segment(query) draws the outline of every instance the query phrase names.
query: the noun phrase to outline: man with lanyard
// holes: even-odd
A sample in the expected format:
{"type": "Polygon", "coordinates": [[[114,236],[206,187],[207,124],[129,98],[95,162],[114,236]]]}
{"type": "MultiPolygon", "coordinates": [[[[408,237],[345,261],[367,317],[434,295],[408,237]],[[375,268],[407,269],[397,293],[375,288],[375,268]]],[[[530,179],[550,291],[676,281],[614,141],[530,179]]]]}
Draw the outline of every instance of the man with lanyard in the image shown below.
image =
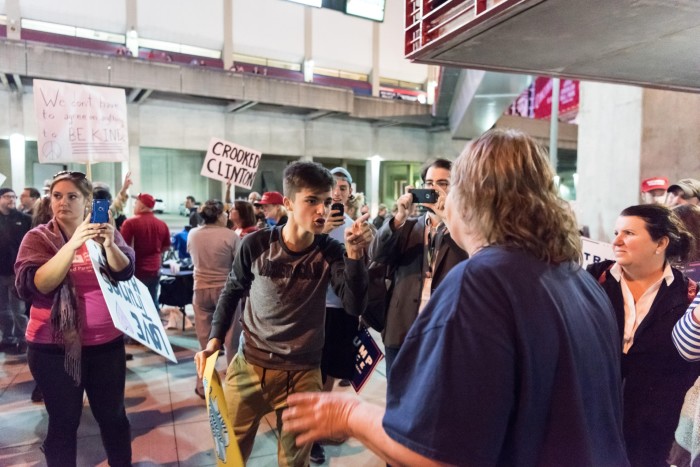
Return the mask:
{"type": "Polygon", "coordinates": [[[369,256],[371,260],[388,265],[388,270],[393,271],[393,288],[386,315],[386,324],[382,335],[385,346],[387,373],[389,379],[391,366],[412,324],[429,299],[432,291],[436,289],[449,270],[468,256],[452,239],[443,221],[443,213],[445,198],[450,186],[451,161],[443,159],[438,159],[428,162],[422,169],[421,174],[424,188],[436,190],[439,194],[438,201],[434,204],[422,204],[428,209],[427,213],[418,217],[408,218],[413,202],[413,196],[410,192],[403,195],[397,200],[398,211],[394,217],[380,228],[369,249],[369,256]]]}

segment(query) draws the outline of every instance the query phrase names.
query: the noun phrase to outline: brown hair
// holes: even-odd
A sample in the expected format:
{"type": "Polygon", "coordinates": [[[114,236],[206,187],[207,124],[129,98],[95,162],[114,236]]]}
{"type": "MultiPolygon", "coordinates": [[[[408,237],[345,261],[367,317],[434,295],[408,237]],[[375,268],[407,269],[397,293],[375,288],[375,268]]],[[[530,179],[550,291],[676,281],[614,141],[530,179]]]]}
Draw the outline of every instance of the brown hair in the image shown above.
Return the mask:
{"type": "Polygon", "coordinates": [[[200,210],[199,214],[202,218],[205,224],[215,224],[219,217],[224,211],[224,204],[220,200],[216,199],[207,200],[200,210]]]}
{"type": "Polygon", "coordinates": [[[304,161],[298,161],[290,164],[285,168],[283,175],[283,186],[284,196],[293,200],[297,192],[306,189],[322,191],[331,190],[335,183],[335,179],[328,169],[317,163],[304,161]]]}
{"type": "Polygon", "coordinates": [[[452,189],[451,193],[466,222],[490,244],[510,246],[529,252],[541,260],[556,264],[569,261],[581,262],[581,246],[576,222],[570,210],[558,195],[554,181],[554,175],[544,151],[533,139],[524,133],[516,130],[493,129],[483,134],[454,162],[452,173],[452,189]]]}
{"type": "Polygon", "coordinates": [[[620,214],[620,216],[627,217],[638,217],[645,222],[645,227],[652,240],[657,241],[663,237],[667,237],[669,241],[665,251],[665,256],[666,260],[671,261],[677,260],[684,261],[687,259],[692,248],[693,235],[688,232],[678,216],[669,208],[663,205],[657,204],[645,204],[626,207],[620,214]]]}
{"type": "Polygon", "coordinates": [[[41,224],[45,224],[49,222],[53,216],[53,213],[51,207],[51,199],[48,195],[39,199],[35,202],[33,207],[32,222],[32,227],[35,227],[41,224]]]}
{"type": "Polygon", "coordinates": [[[691,252],[688,256],[688,260],[692,262],[700,261],[700,206],[689,204],[682,204],[673,209],[674,214],[678,217],[685,227],[694,238],[692,245],[691,252]]]}
{"type": "Polygon", "coordinates": [[[76,187],[86,199],[87,203],[91,203],[92,199],[93,187],[91,181],[87,179],[85,175],[80,172],[60,172],[52,179],[49,189],[49,196],[53,192],[53,188],[58,182],[65,181],[69,181],[75,185],[76,187]]]}
{"type": "Polygon", "coordinates": [[[242,200],[237,200],[233,202],[234,208],[238,213],[241,223],[240,228],[247,228],[256,225],[256,220],[254,211],[253,206],[250,202],[242,200]]]}

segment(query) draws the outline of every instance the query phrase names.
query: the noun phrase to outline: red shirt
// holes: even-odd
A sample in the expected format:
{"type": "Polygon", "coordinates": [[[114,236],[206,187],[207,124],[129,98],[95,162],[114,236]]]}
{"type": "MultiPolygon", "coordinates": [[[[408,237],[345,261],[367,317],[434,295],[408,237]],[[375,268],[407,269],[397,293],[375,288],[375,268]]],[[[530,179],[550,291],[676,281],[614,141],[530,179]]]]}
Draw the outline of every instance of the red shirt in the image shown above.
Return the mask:
{"type": "Polygon", "coordinates": [[[120,231],[127,245],[132,246],[135,252],[135,275],[138,279],[149,278],[159,275],[162,252],[170,247],[170,234],[167,224],[155,217],[152,212],[144,212],[124,221],[120,231]]]}

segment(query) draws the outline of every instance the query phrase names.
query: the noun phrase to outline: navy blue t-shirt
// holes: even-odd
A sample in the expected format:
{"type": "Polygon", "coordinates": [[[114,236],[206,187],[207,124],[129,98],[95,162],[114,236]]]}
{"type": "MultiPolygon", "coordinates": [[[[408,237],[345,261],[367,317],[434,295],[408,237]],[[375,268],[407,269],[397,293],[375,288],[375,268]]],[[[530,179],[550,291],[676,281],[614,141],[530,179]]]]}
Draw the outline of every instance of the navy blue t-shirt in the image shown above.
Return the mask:
{"type": "Polygon", "coordinates": [[[535,466],[568,465],[618,466],[627,464],[622,435],[619,338],[612,308],[603,290],[584,269],[569,263],[556,266],[545,263],[527,253],[489,246],[454,268],[446,277],[412,327],[391,370],[383,426],[391,438],[412,450],[432,459],[453,464],[474,466],[501,465],[535,466]]]}

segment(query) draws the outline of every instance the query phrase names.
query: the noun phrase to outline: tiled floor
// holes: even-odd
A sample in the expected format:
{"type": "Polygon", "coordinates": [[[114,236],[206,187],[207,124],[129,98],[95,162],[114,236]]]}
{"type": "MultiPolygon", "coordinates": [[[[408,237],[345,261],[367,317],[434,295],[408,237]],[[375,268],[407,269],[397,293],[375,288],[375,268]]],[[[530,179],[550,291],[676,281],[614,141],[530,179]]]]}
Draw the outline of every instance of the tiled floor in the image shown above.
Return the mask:
{"type": "MultiPolygon", "coordinates": [[[[140,346],[128,346],[127,351],[135,356],[127,364],[126,403],[132,431],[133,463],[138,466],[164,465],[169,466],[204,466],[215,465],[215,459],[212,453],[213,445],[204,402],[194,394],[195,376],[193,357],[197,344],[193,328],[185,331],[168,331],[179,364],[174,364],[140,346]]],[[[0,466],[24,466],[45,465],[43,455],[39,449],[47,428],[47,417],[43,404],[34,404],[29,400],[34,383],[26,363],[26,357],[0,353],[0,466]]],[[[107,465],[97,425],[86,402],[78,435],[78,466],[107,465]]],[[[381,466],[386,465],[353,439],[339,446],[326,446],[326,465],[341,466],[381,466]]],[[[257,435],[254,449],[247,465],[254,467],[277,466],[277,441],[274,415],[269,415],[257,435]]],[[[386,385],[383,361],[359,397],[383,405],[386,385]]],[[[225,361],[222,357],[219,364],[221,371],[225,370],[225,361]]],[[[354,391],[350,388],[335,388],[339,391],[354,391]]]]}

